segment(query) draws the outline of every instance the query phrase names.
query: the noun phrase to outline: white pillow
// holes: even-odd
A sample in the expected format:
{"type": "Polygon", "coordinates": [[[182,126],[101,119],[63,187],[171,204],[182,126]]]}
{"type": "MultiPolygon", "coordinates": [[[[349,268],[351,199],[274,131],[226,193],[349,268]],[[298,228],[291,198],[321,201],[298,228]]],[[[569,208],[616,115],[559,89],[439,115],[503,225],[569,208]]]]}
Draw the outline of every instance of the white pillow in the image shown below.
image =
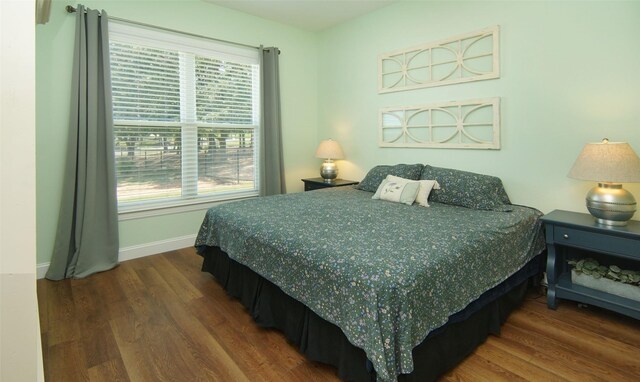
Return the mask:
{"type": "Polygon", "coordinates": [[[378,199],[410,205],[415,201],[420,185],[419,181],[410,181],[405,179],[401,182],[391,181],[384,179],[381,183],[376,192],[371,199],[378,199]]]}
{"type": "MultiPolygon", "coordinates": [[[[419,180],[420,186],[418,193],[415,200],[419,205],[425,207],[429,207],[428,200],[429,195],[432,189],[440,189],[440,186],[436,180],[419,180]]],[[[412,181],[403,178],[391,175],[386,176],[386,180],[398,182],[405,182],[412,181]]]]}

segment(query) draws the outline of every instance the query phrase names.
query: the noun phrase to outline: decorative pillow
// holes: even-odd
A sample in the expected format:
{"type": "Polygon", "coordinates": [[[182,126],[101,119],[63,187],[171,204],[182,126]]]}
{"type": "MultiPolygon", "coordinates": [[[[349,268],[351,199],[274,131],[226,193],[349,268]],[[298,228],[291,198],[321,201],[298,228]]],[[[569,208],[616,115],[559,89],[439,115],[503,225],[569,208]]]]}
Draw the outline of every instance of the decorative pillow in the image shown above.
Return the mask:
{"type": "Polygon", "coordinates": [[[423,179],[436,179],[441,188],[432,190],[430,201],[461,206],[475,209],[503,211],[511,211],[510,202],[500,178],[492,176],[445,168],[441,168],[425,165],[420,178],[423,179]]]}
{"type": "Polygon", "coordinates": [[[384,179],[378,188],[372,199],[378,199],[410,205],[415,201],[421,183],[417,181],[409,181],[402,179],[405,181],[399,182],[391,181],[384,179]]]}
{"type": "Polygon", "coordinates": [[[388,175],[392,175],[411,180],[419,180],[421,172],[423,168],[423,164],[399,164],[397,165],[382,165],[376,166],[369,171],[365,177],[356,187],[358,189],[371,192],[376,192],[379,186],[388,175]]]}
{"type": "MultiPolygon", "coordinates": [[[[416,197],[415,202],[424,207],[429,207],[428,200],[429,195],[433,189],[439,189],[440,187],[437,181],[433,180],[419,180],[420,186],[416,197]]],[[[400,177],[399,177],[391,175],[386,176],[386,180],[390,181],[401,182],[406,182],[411,181],[400,177]]]]}

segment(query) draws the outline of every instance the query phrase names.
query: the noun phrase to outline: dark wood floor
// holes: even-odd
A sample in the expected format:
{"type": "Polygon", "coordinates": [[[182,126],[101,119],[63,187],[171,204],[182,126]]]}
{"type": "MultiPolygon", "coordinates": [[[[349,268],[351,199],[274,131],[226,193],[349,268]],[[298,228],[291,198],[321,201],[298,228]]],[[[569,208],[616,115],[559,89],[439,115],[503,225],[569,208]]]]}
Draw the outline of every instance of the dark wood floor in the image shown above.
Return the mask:
{"type": "MultiPolygon", "coordinates": [[[[334,368],[308,361],[276,331],[258,328],[241,304],[228,296],[210,275],[200,272],[200,259],[191,248],[125,262],[115,269],[82,280],[38,281],[38,291],[45,373],[47,381],[317,381],[337,381],[334,368]]],[[[582,309],[570,302],[561,302],[557,311],[548,310],[543,298],[532,292],[524,305],[510,316],[499,337],[492,336],[461,364],[441,379],[448,381],[640,381],[640,321],[595,308],[582,309]]]]}

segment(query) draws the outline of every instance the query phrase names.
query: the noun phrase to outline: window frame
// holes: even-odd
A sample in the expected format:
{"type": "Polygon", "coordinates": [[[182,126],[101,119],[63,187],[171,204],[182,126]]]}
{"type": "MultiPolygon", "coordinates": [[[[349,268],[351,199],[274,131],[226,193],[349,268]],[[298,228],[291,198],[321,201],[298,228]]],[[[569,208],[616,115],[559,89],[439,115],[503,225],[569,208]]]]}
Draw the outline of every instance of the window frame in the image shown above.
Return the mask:
{"type": "MultiPolygon", "coordinates": [[[[184,180],[181,185],[181,196],[144,202],[118,202],[119,221],[173,213],[201,210],[225,201],[258,197],[260,192],[260,171],[261,107],[260,102],[261,90],[259,49],[249,48],[186,34],[119,21],[111,21],[109,27],[109,37],[111,41],[176,51],[190,55],[208,58],[253,66],[252,75],[252,124],[214,123],[197,121],[196,102],[189,103],[193,110],[185,111],[183,102],[181,100],[180,121],[124,120],[113,120],[114,127],[179,127],[183,138],[187,128],[195,137],[195,146],[190,148],[195,154],[195,182],[198,178],[198,144],[199,128],[242,129],[252,128],[253,154],[253,188],[236,191],[219,191],[208,194],[184,197],[184,180]]],[[[184,145],[184,141],[181,145],[181,170],[184,174],[184,145]]],[[[196,78],[187,78],[193,82],[192,89],[195,93],[188,96],[195,98],[196,78]]],[[[180,90],[182,100],[184,89],[180,90]]]]}

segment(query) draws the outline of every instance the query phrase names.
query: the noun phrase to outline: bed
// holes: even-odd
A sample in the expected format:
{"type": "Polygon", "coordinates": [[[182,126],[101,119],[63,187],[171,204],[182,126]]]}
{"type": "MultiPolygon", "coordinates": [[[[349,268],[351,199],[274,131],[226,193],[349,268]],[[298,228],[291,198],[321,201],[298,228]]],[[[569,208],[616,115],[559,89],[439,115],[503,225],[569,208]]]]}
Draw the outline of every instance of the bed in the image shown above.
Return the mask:
{"type": "Polygon", "coordinates": [[[522,300],[528,280],[539,273],[543,264],[539,255],[544,249],[539,210],[509,204],[500,182],[496,191],[495,179],[458,183],[462,172],[457,171],[447,176],[447,170],[414,164],[413,174],[395,170],[398,166],[390,166],[372,175],[373,169],[358,187],[340,187],[302,193],[272,196],[223,204],[208,210],[196,240],[196,247],[204,259],[203,270],[212,273],[229,293],[239,298],[260,325],[278,328],[311,359],[336,365],[341,379],[366,381],[432,380],[465,357],[491,333],[496,333],[510,311],[522,300]],[[372,199],[372,190],[380,184],[381,178],[392,173],[415,179],[437,179],[442,185],[440,192],[434,191],[428,208],[372,199]],[[463,200],[461,204],[469,204],[469,190],[464,191],[461,199],[454,190],[461,187],[471,188],[475,194],[484,188],[498,202],[486,209],[452,204],[450,198],[463,200]]]}

